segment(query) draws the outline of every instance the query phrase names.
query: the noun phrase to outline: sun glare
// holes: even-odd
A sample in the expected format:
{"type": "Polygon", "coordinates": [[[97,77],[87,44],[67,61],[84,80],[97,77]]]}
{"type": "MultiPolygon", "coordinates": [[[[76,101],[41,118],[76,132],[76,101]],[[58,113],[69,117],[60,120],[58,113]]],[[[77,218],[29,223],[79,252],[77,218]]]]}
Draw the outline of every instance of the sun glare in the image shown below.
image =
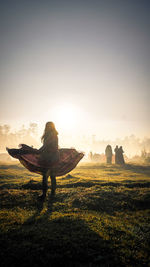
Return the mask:
{"type": "Polygon", "coordinates": [[[74,106],[70,104],[64,104],[63,106],[57,107],[53,110],[54,116],[53,114],[54,121],[57,126],[61,131],[70,133],[75,130],[79,122],[80,114],[78,107],[74,106]]]}

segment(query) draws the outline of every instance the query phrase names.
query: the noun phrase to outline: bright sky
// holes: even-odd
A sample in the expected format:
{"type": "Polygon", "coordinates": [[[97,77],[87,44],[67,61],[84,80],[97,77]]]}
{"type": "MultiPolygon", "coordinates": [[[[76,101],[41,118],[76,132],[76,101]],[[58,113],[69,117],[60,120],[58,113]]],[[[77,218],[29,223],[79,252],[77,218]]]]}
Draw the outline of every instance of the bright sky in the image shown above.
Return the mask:
{"type": "Polygon", "coordinates": [[[0,88],[1,92],[0,103],[0,124],[8,123],[14,127],[36,121],[43,129],[46,121],[53,121],[60,133],[83,134],[95,134],[100,138],[110,138],[121,137],[132,134],[142,137],[150,134],[149,111],[150,57],[150,0],[125,0],[112,1],[100,0],[85,1],[79,0],[57,1],[9,0],[1,1],[0,16],[0,34],[1,38],[0,59],[0,88]]]}

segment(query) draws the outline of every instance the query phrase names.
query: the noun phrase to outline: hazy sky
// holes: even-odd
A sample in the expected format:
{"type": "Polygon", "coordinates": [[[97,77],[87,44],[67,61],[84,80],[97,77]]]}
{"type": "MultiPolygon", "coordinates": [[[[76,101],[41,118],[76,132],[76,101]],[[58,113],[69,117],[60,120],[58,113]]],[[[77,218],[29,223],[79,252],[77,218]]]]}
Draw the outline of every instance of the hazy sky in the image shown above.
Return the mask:
{"type": "Polygon", "coordinates": [[[101,138],[119,137],[131,134],[135,134],[142,137],[150,134],[149,111],[150,89],[150,0],[141,0],[109,0],[73,1],[27,0],[9,1],[5,0],[0,2],[0,88],[1,92],[0,105],[0,124],[8,123],[15,127],[24,123],[36,122],[43,127],[46,121],[54,121],[59,131],[95,134],[101,138]]]}

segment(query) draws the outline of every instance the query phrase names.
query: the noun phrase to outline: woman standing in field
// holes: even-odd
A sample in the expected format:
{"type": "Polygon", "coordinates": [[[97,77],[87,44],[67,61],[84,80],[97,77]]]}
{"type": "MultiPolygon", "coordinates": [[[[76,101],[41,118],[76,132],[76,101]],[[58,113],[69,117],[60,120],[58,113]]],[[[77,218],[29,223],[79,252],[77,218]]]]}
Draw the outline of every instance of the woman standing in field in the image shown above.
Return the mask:
{"type": "Polygon", "coordinates": [[[116,146],[114,152],[115,150],[115,163],[117,164],[121,164],[119,165],[124,164],[125,164],[123,153],[124,153],[122,146],[118,147],[118,145],[116,146]]]}
{"type": "Polygon", "coordinates": [[[108,164],[112,164],[112,154],[113,156],[112,151],[112,147],[109,145],[108,144],[105,150],[106,160],[106,161],[108,164]]]}
{"type": "Polygon", "coordinates": [[[118,150],[119,150],[118,146],[117,144],[114,150],[115,154],[115,164],[119,164],[118,150]]]}
{"type": "Polygon", "coordinates": [[[57,163],[59,159],[58,144],[58,133],[55,128],[55,126],[53,122],[47,122],[45,126],[45,129],[42,137],[41,140],[43,142],[43,146],[39,149],[41,165],[42,163],[46,164],[51,165],[51,168],[43,173],[43,183],[42,181],[43,187],[43,193],[41,197],[41,198],[45,198],[48,187],[47,182],[48,184],[48,178],[50,175],[52,188],[51,193],[54,194],[55,194],[56,184],[56,180],[55,169],[54,167],[56,163],[57,163]]]}
{"type": "Polygon", "coordinates": [[[123,153],[124,153],[122,146],[120,146],[118,150],[118,152],[119,164],[125,164],[123,153]]]}
{"type": "Polygon", "coordinates": [[[45,129],[41,141],[43,142],[43,146],[39,149],[36,149],[27,145],[23,144],[19,145],[22,147],[19,149],[7,149],[8,153],[13,157],[19,159],[22,165],[24,165],[29,171],[37,173],[43,175],[42,184],[42,194],[39,199],[45,199],[48,187],[48,178],[50,175],[51,181],[51,194],[54,195],[56,188],[56,176],[60,176],[64,175],[74,169],[80,160],[83,158],[84,154],[79,152],[74,149],[65,148],[59,149],[58,146],[58,133],[55,128],[54,122],[46,122],[45,129]]]}

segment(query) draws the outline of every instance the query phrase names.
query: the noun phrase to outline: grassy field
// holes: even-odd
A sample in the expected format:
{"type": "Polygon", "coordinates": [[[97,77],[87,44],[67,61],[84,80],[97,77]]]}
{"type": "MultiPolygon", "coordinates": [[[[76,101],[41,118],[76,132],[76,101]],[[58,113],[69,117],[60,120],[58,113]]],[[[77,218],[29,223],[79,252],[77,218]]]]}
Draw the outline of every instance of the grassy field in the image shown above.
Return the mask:
{"type": "Polygon", "coordinates": [[[18,163],[9,164],[0,163],[0,242],[1,247],[0,252],[1,266],[15,266],[16,263],[21,266],[65,266],[86,266],[90,267],[99,266],[149,266],[150,256],[150,166],[131,165],[129,164],[123,167],[119,166],[102,164],[81,164],[69,174],[65,176],[57,178],[57,189],[55,197],[50,196],[50,188],[45,202],[43,203],[37,200],[41,192],[41,176],[29,172],[18,163]]]}

